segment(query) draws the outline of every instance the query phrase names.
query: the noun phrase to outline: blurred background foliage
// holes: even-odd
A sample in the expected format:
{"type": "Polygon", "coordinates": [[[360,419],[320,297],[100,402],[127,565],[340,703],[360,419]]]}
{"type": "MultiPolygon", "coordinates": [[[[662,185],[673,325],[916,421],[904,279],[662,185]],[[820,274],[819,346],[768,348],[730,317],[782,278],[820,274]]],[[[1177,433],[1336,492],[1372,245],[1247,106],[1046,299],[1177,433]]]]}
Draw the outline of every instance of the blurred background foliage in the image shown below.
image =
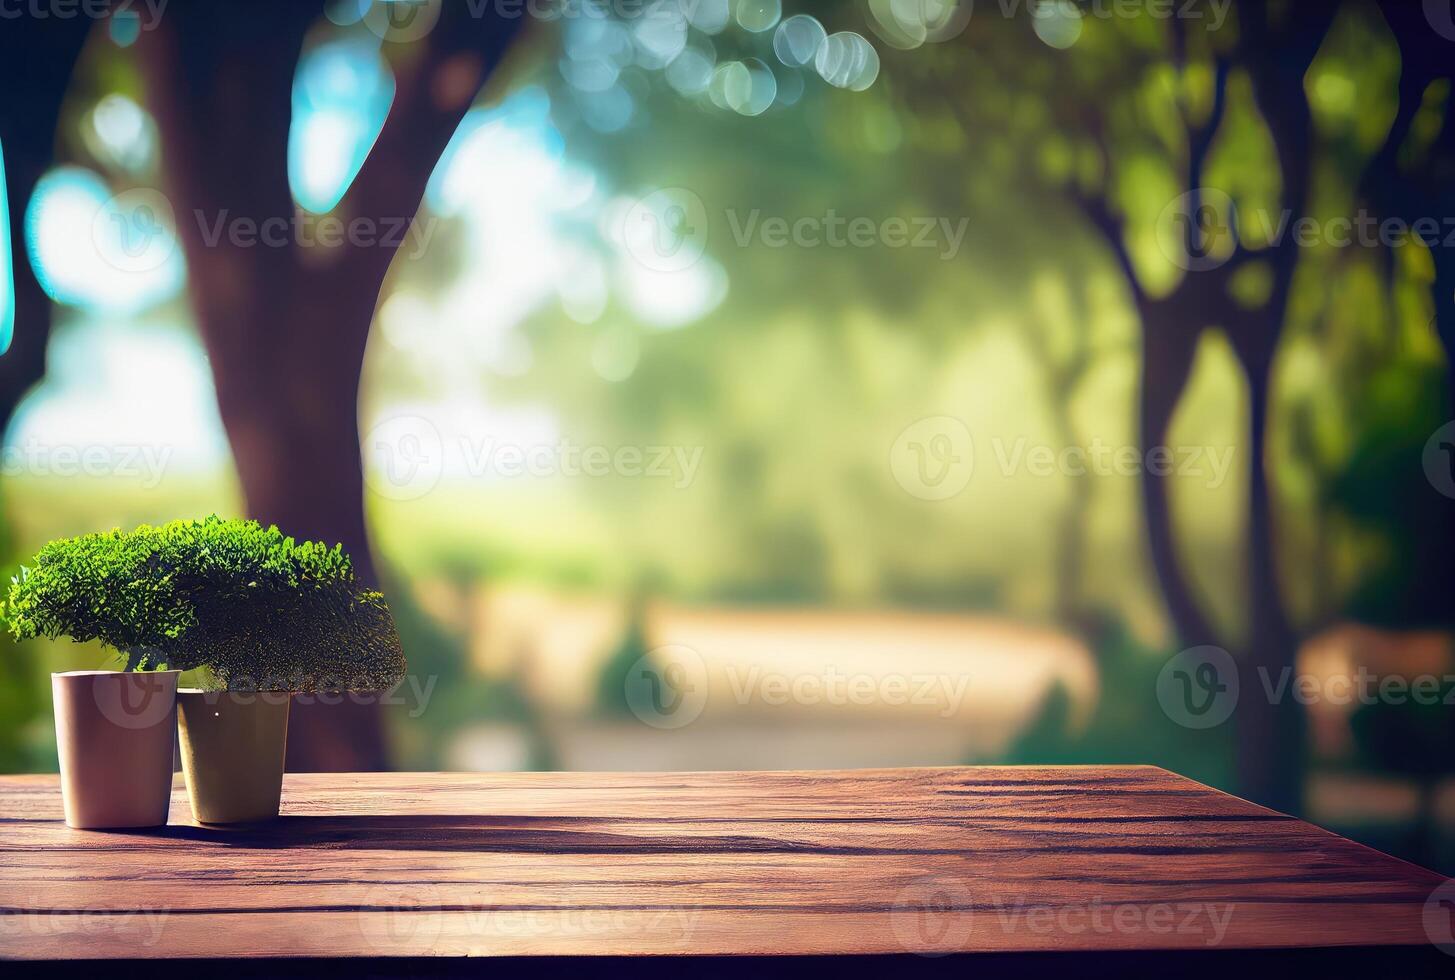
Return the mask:
{"type": "MultiPolygon", "coordinates": [[[[432,168],[418,217],[385,278],[356,385],[367,540],[421,686],[386,712],[390,764],[405,768],[690,768],[1102,761],[1155,763],[1238,792],[1257,784],[1234,723],[1203,732],[1176,725],[1154,696],[1158,671],[1183,646],[1217,641],[1252,665],[1450,675],[1450,502],[1425,475],[1430,435],[1451,417],[1437,243],[1288,246],[1275,225],[1289,210],[1322,223],[1377,207],[1386,165],[1436,175],[1452,137],[1449,79],[1433,78],[1407,113],[1412,44],[1378,3],[1192,5],[1200,19],[1103,15],[1062,0],[959,15],[957,5],[733,0],[645,4],[655,15],[611,16],[582,0],[576,15],[525,21],[432,168]],[[750,670],[964,679],[963,695],[922,705],[771,704],[734,686],[750,670]],[[1162,445],[1231,454],[1227,478],[1005,470],[1014,447],[1145,447],[1151,430],[1162,445]],[[700,721],[669,731],[638,722],[621,697],[633,667],[665,643],[690,647],[707,663],[710,696],[700,721]],[[960,494],[930,501],[896,478],[892,447],[914,423],[958,418],[973,437],[974,470],[960,494]],[[830,216],[938,221],[934,247],[775,247],[745,222],[830,216]],[[501,445],[559,453],[568,446],[674,450],[670,476],[506,475],[487,465],[501,445]],[[1244,219],[1202,272],[1167,232],[1168,209],[1195,187],[1217,188],[1244,219]],[[436,470],[422,491],[392,481],[402,444],[376,438],[404,419],[436,470]],[[670,270],[643,260],[643,236],[666,228],[704,249],[697,261],[670,270]]],[[[12,567],[50,537],[185,515],[258,513],[218,402],[219,348],[186,291],[201,264],[176,240],[192,214],[174,193],[139,261],[114,195],[166,189],[167,125],[145,66],[148,39],[111,23],[90,32],[65,88],[55,157],[21,213],[25,255],[55,308],[40,381],[25,391],[5,433],[4,548],[12,567]],[[61,463],[63,448],[106,451],[94,474],[61,463]]],[[[1313,707],[1296,719],[1298,739],[1266,741],[1289,807],[1426,863],[1453,866],[1448,711],[1313,707]]],[[[286,174],[299,213],[349,216],[352,190],[424,41],[353,0],[309,18],[298,64],[257,64],[255,71],[293,71],[286,174]]],[[[0,771],[54,768],[45,672],[100,662],[98,650],[34,643],[0,652],[0,771]]],[[[300,490],[328,476],[282,469],[300,490]]]]}

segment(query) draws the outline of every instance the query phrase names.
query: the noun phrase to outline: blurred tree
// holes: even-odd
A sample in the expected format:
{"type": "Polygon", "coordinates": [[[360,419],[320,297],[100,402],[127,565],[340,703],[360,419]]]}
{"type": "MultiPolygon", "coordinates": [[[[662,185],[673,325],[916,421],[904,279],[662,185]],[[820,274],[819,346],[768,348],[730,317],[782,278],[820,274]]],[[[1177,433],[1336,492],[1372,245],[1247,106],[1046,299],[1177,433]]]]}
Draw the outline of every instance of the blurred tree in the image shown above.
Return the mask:
{"type": "MultiPolygon", "coordinates": [[[[324,12],[322,1],[267,5],[220,3],[178,5],[134,46],[161,135],[165,186],[176,211],[187,263],[190,295],[212,366],[218,400],[250,516],[300,536],[342,543],[355,557],[362,578],[375,578],[369,559],[357,416],[360,369],[380,288],[402,237],[387,232],[413,220],[439,156],[522,21],[477,15],[476,9],[462,4],[424,4],[415,14],[439,13],[439,21],[424,36],[394,43],[386,36],[383,46],[394,62],[396,89],[387,122],[335,213],[374,221],[378,240],[309,241],[290,232],[280,244],[209,231],[220,222],[293,220],[298,211],[290,189],[288,165],[295,69],[309,34],[324,12]]],[[[359,770],[383,767],[385,752],[378,711],[371,705],[311,705],[295,714],[287,764],[294,770],[359,770]]]]}
{"type": "MultiPolygon", "coordinates": [[[[1249,489],[1247,501],[1248,622],[1242,665],[1274,675],[1294,665],[1299,639],[1287,613],[1279,579],[1275,502],[1272,495],[1269,444],[1274,363],[1288,315],[1303,248],[1296,235],[1285,233],[1270,242],[1249,241],[1245,229],[1237,229],[1240,238],[1227,265],[1217,311],[1249,380],[1249,489]],[[1265,286],[1240,292],[1239,276],[1268,280],[1265,286]]],[[[1280,220],[1291,229],[1308,214],[1313,181],[1314,133],[1304,80],[1334,19],[1338,4],[1290,5],[1255,2],[1239,5],[1238,59],[1248,73],[1256,106],[1272,133],[1282,206],[1280,220]]],[[[1296,812],[1302,809],[1304,734],[1304,713],[1295,699],[1251,698],[1238,712],[1239,770],[1247,794],[1277,809],[1296,812]]]]}
{"type": "MultiPolygon", "coordinates": [[[[1379,7],[1397,43],[1401,59],[1396,113],[1381,146],[1369,161],[1362,190],[1383,216],[1401,220],[1429,252],[1433,266],[1430,288],[1436,329],[1446,351],[1447,369],[1455,377],[1455,248],[1450,223],[1455,211],[1455,98],[1451,94],[1455,75],[1455,26],[1448,5],[1443,8],[1444,24],[1437,23],[1442,5],[1381,0],[1379,7]]],[[[1446,419],[1455,414],[1455,408],[1447,400],[1455,397],[1454,381],[1447,385],[1446,419]]]]}
{"type": "MultiPolygon", "coordinates": [[[[1074,399],[1099,355],[1090,332],[1086,327],[1090,314],[1084,281],[1074,280],[1071,285],[1068,309],[1038,310],[1022,334],[1045,378],[1045,396],[1049,405],[1058,445],[1068,447],[1081,445],[1073,412],[1074,399]]],[[[1054,609],[1057,620],[1080,633],[1087,625],[1088,610],[1084,596],[1086,536],[1093,489],[1091,475],[1084,469],[1066,475],[1071,486],[1060,519],[1054,581],[1054,609]]]]}
{"type": "Polygon", "coordinates": [[[27,258],[25,215],[37,182],[56,159],[58,124],[75,65],[92,22],[85,18],[56,19],[41,30],[25,31],[12,27],[0,32],[0,138],[11,239],[4,245],[11,250],[14,281],[14,335],[0,359],[0,432],[8,422],[19,400],[43,375],[52,304],[27,258]]]}
{"type": "MultiPolygon", "coordinates": [[[[1392,145],[1404,144],[1399,156],[1410,166],[1426,167],[1435,155],[1421,150],[1440,121],[1427,104],[1417,139],[1399,118],[1402,85],[1410,83],[1395,34],[1374,2],[1345,2],[1306,82],[1318,137],[1313,213],[1331,231],[1352,218],[1364,228],[1347,241],[1304,250],[1305,273],[1319,288],[1302,288],[1285,342],[1282,393],[1289,415],[1280,461],[1284,486],[1305,505],[1315,525],[1312,546],[1296,567],[1307,568],[1304,619],[1307,632],[1345,616],[1393,629],[1448,626],[1455,565],[1447,544],[1455,530],[1455,509],[1424,477],[1422,453],[1432,429],[1450,417],[1448,367],[1431,312],[1435,302],[1430,244],[1369,233],[1373,221],[1410,220],[1418,215],[1386,214],[1383,201],[1405,195],[1404,178],[1385,171],[1392,145]]],[[[1421,17],[1420,34],[1439,39],[1421,17]]],[[[1415,184],[1426,187],[1428,173],[1415,184]]]]}
{"type": "MultiPolygon", "coordinates": [[[[44,375],[46,347],[52,318],[52,304],[26,257],[25,216],[36,184],[55,159],[60,117],[75,65],[92,22],[85,18],[55,19],[41,31],[23,31],[10,24],[0,31],[0,163],[11,237],[0,246],[10,249],[13,278],[13,335],[0,342],[0,433],[4,432],[21,398],[44,375]]],[[[0,770],[13,771],[32,766],[24,747],[24,722],[42,710],[31,673],[32,660],[12,655],[9,635],[0,640],[0,716],[7,722],[0,726],[0,770]]],[[[0,525],[0,562],[9,565],[14,559],[8,521],[0,525]]]]}
{"type": "MultiPolygon", "coordinates": [[[[909,57],[927,59],[909,96],[924,110],[940,101],[955,115],[968,139],[1007,141],[1001,165],[1026,171],[1079,210],[1117,260],[1141,323],[1140,441],[1144,451],[1171,444],[1170,431],[1206,330],[1223,329],[1247,377],[1249,482],[1245,499],[1244,625],[1240,635],[1226,634],[1209,617],[1183,565],[1169,494],[1170,476],[1149,465],[1140,468],[1149,551],[1172,623],[1183,645],[1214,643],[1240,649],[1248,669],[1277,671],[1292,661],[1297,643],[1280,594],[1268,454],[1272,370],[1300,260],[1299,242],[1288,231],[1306,214],[1312,178],[1312,124],[1303,81],[1333,20],[1338,4],[1283,5],[1244,0],[1234,5],[1235,22],[1220,26],[1205,8],[1201,18],[1090,18],[1070,51],[1027,56],[1031,30],[1007,37],[1014,24],[979,18],[944,50],[913,51],[909,57]],[[1037,93],[1038,105],[988,96],[1006,90],[1037,93]],[[1239,224],[1239,211],[1266,219],[1239,224]]],[[[1303,722],[1298,705],[1249,698],[1239,709],[1243,791],[1282,810],[1299,808],[1303,722]]]]}

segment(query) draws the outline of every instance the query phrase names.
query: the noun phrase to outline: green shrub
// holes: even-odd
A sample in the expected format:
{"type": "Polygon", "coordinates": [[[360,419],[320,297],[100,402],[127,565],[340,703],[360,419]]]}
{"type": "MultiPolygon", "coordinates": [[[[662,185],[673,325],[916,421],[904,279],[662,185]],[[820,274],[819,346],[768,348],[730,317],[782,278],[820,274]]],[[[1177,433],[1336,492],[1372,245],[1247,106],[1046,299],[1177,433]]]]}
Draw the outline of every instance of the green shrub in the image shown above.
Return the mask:
{"type": "Polygon", "coordinates": [[[4,612],[9,629],[17,639],[68,636],[77,641],[96,639],[126,656],[126,669],[207,669],[228,689],[294,690],[376,690],[392,686],[403,677],[405,662],[397,631],[383,595],[359,584],[343,549],[316,542],[297,543],[274,527],[215,517],[92,534],[49,542],[12,581],[4,612]]]}

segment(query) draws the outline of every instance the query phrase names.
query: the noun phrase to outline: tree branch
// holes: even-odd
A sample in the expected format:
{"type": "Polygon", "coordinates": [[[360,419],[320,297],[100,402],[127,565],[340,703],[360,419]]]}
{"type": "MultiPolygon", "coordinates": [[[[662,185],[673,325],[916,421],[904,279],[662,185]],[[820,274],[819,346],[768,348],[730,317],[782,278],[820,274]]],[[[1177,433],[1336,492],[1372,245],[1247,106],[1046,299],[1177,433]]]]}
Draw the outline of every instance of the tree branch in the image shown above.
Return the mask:
{"type": "MultiPolygon", "coordinates": [[[[486,80],[494,72],[517,33],[522,19],[476,18],[467,4],[447,4],[441,19],[427,39],[425,50],[396,72],[396,96],[385,125],[344,201],[356,213],[380,219],[411,219],[416,215],[427,185],[443,153],[486,80]]],[[[394,250],[376,246],[365,250],[364,262],[381,279],[394,250]]]]}

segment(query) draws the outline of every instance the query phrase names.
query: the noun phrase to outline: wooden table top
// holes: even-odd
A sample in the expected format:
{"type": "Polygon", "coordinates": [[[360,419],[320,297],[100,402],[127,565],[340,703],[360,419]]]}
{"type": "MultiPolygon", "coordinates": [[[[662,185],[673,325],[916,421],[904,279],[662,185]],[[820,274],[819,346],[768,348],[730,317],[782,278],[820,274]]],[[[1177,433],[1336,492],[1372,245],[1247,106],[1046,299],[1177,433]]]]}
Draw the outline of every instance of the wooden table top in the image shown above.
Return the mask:
{"type": "Polygon", "coordinates": [[[26,959],[211,957],[714,954],[749,955],[1084,950],[1187,950],[1430,944],[1421,913],[1442,877],[1310,826],[1153,767],[985,768],[811,772],[288,775],[280,820],[244,828],[198,828],[179,782],[172,803],[172,825],[152,832],[94,832],[66,828],[55,776],[0,776],[0,956],[26,959]]]}

